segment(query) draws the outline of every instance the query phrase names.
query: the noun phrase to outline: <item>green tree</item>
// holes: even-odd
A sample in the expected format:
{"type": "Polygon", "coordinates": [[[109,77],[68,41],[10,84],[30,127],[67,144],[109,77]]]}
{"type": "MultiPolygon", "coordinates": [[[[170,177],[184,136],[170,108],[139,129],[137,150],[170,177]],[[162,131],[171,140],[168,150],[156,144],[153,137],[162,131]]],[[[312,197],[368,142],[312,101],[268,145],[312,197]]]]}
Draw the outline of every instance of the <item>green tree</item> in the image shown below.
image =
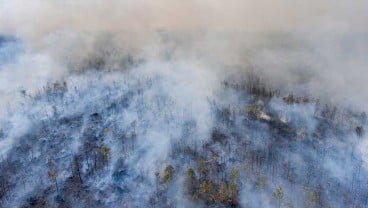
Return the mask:
{"type": "Polygon", "coordinates": [[[288,104],[292,104],[297,101],[296,100],[296,99],[293,94],[289,94],[288,96],[283,98],[284,102],[286,102],[288,104]]]}
{"type": "Polygon", "coordinates": [[[103,144],[101,144],[100,148],[101,154],[102,152],[103,161],[107,163],[110,155],[110,148],[103,144]]]}
{"type": "Polygon", "coordinates": [[[172,180],[174,176],[174,169],[172,165],[168,165],[164,170],[163,177],[163,182],[166,183],[172,180]]]}
{"type": "Polygon", "coordinates": [[[254,119],[255,119],[260,117],[262,112],[258,106],[254,105],[249,105],[248,107],[247,105],[246,112],[248,115],[249,116],[254,119]]]}
{"type": "Polygon", "coordinates": [[[194,169],[190,167],[191,168],[188,168],[185,180],[186,193],[192,196],[195,194],[196,188],[196,179],[197,181],[194,169]]]}
{"type": "Polygon", "coordinates": [[[209,168],[208,168],[205,160],[201,159],[198,160],[199,169],[201,176],[199,176],[205,179],[207,179],[209,171],[209,168]]]}
{"type": "Polygon", "coordinates": [[[320,193],[319,191],[315,189],[315,191],[314,189],[311,193],[311,207],[319,207],[320,201],[320,193]]]}
{"type": "Polygon", "coordinates": [[[212,180],[208,180],[208,181],[203,180],[200,184],[199,187],[199,195],[202,199],[206,201],[206,203],[211,203],[215,202],[216,198],[216,185],[212,180]]]}
{"type": "Polygon", "coordinates": [[[220,201],[225,202],[226,202],[226,201],[228,198],[228,191],[227,184],[223,181],[221,181],[219,185],[218,192],[218,197],[220,201]]]}
{"type": "Polygon", "coordinates": [[[273,194],[272,194],[275,199],[277,199],[278,203],[278,207],[281,207],[281,200],[282,200],[284,195],[283,190],[279,185],[274,191],[273,194]]]}
{"type": "Polygon", "coordinates": [[[237,197],[239,189],[237,183],[238,178],[239,174],[239,170],[237,168],[233,168],[230,173],[229,188],[228,187],[229,195],[230,197],[235,199],[237,197]]]}

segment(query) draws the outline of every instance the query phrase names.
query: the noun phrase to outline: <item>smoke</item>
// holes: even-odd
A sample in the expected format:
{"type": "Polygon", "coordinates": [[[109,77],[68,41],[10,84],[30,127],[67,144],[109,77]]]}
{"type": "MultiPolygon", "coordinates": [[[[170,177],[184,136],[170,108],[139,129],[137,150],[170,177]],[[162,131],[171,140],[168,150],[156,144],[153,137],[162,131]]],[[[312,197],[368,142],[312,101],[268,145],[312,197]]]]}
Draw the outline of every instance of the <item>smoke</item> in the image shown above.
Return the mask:
{"type": "Polygon", "coordinates": [[[310,29],[316,26],[320,30],[324,27],[343,29],[350,29],[356,31],[366,31],[366,28],[362,28],[366,16],[365,9],[368,4],[364,1],[341,1],[337,2],[325,0],[304,2],[298,1],[279,0],[271,2],[246,0],[248,1],[233,0],[229,2],[217,1],[174,1],[162,0],[153,2],[145,0],[137,1],[119,1],[111,0],[107,2],[99,0],[87,1],[44,1],[40,0],[29,2],[19,0],[15,1],[2,1],[1,14],[1,27],[7,31],[29,37],[40,37],[59,30],[68,30],[76,32],[84,31],[131,31],[136,32],[140,30],[144,31],[165,28],[172,30],[220,29],[235,30],[245,30],[249,31],[262,30],[266,31],[283,30],[310,29]]]}
{"type": "MultiPolygon", "coordinates": [[[[60,75],[60,68],[66,71],[97,67],[99,63],[90,64],[92,59],[102,59],[105,68],[123,68],[127,66],[121,63],[124,58],[130,57],[134,61],[160,56],[164,53],[169,53],[173,59],[200,60],[206,64],[222,65],[223,75],[233,70],[234,66],[242,66],[243,71],[253,65],[254,70],[279,88],[284,88],[289,91],[306,91],[314,96],[327,97],[333,101],[343,103],[348,106],[367,109],[365,102],[368,98],[367,93],[354,93],[365,87],[367,62],[363,55],[367,52],[368,41],[366,37],[367,29],[365,25],[367,3],[363,1],[297,1],[279,0],[271,2],[267,1],[242,1],[234,0],[229,2],[217,1],[136,1],[45,1],[40,0],[27,2],[21,0],[9,1],[2,0],[0,6],[0,31],[20,38],[25,44],[27,56],[37,56],[26,65],[36,67],[47,59],[51,62],[57,62],[60,67],[44,67],[42,74],[48,76],[60,75]],[[50,56],[42,59],[38,56],[50,56]]],[[[14,74],[12,79],[21,80],[21,75],[14,74]]],[[[35,80],[40,83],[41,78],[37,76],[35,80]]]]}
{"type": "MultiPolygon", "coordinates": [[[[272,124],[251,123],[244,114],[244,107],[252,103],[246,95],[222,88],[224,81],[242,82],[252,75],[259,77],[266,88],[279,89],[282,95],[290,93],[311,98],[355,112],[368,111],[367,75],[368,29],[366,25],[368,2],[363,0],[349,1],[316,0],[306,1],[278,0],[273,1],[259,0],[201,0],[197,1],[161,0],[156,1],[142,0],[81,0],[77,1],[41,0],[0,0],[0,38],[0,154],[4,159],[17,157],[8,152],[16,152],[22,159],[31,161],[34,166],[25,177],[24,188],[18,183],[14,189],[18,194],[7,204],[21,203],[30,193],[50,184],[45,169],[40,174],[40,184],[33,179],[49,157],[61,161],[58,169],[63,170],[58,179],[67,185],[72,156],[78,154],[85,160],[81,165],[82,174],[88,175],[92,156],[78,150],[90,151],[88,145],[94,138],[103,137],[102,143],[110,148],[111,156],[103,176],[92,176],[85,182],[88,186],[104,190],[90,197],[96,199],[104,199],[107,205],[144,206],[156,192],[171,196],[173,201],[166,203],[184,206],[188,203],[181,192],[183,179],[179,178],[166,194],[157,190],[154,173],[172,164],[180,174],[184,173],[183,165],[193,165],[189,158],[173,158],[174,145],[185,146],[207,143],[214,128],[222,129],[230,135],[229,148],[241,148],[236,134],[243,135],[255,152],[274,148],[272,125],[290,125],[296,128],[296,135],[302,139],[292,150],[275,145],[281,158],[275,166],[283,164],[295,163],[295,178],[300,185],[304,183],[304,172],[312,166],[310,186],[317,186],[324,179],[343,187],[363,181],[363,175],[351,180],[358,166],[350,156],[357,151],[366,162],[367,137],[358,138],[354,135],[325,130],[324,124],[315,116],[319,106],[314,102],[303,105],[286,105],[281,98],[273,98],[264,108],[271,108],[273,112],[262,112],[263,118],[272,124]],[[234,130],[219,122],[217,113],[222,108],[229,108],[229,115],[234,117],[234,130]],[[304,143],[304,133],[332,140],[317,142],[313,148],[304,143]],[[32,156],[28,156],[16,149],[20,145],[33,145],[32,156]],[[109,190],[115,188],[128,193],[122,197],[115,192],[109,190]],[[125,174],[123,179],[112,179],[117,172],[125,174]],[[318,158],[319,151],[328,152],[326,157],[318,158]],[[71,124],[59,123],[58,119],[67,119],[71,124]],[[58,151],[53,146],[71,146],[58,151]],[[307,159],[320,164],[305,164],[307,159]],[[350,141],[340,141],[345,135],[350,141]],[[250,126],[244,126],[244,120],[248,121],[250,126]],[[107,198],[105,193],[114,193],[107,198]],[[323,131],[329,132],[321,137],[323,131]]],[[[261,179],[253,174],[241,187],[240,203],[245,206],[255,207],[260,204],[266,208],[275,205],[272,193],[277,184],[284,186],[285,195],[302,197],[314,191],[297,192],[283,179],[276,179],[256,192],[254,185],[261,179]]],[[[330,125],[342,131],[354,129],[360,122],[346,115],[343,110],[330,125]]],[[[218,144],[210,147],[224,158],[236,158],[236,151],[226,151],[218,144]]],[[[229,162],[224,173],[230,172],[231,165],[242,165],[235,162],[229,162]]],[[[293,202],[301,206],[306,204],[297,197],[293,202]]],[[[268,176],[265,169],[259,168],[268,176]]],[[[293,200],[288,198],[284,202],[293,200]]]]}

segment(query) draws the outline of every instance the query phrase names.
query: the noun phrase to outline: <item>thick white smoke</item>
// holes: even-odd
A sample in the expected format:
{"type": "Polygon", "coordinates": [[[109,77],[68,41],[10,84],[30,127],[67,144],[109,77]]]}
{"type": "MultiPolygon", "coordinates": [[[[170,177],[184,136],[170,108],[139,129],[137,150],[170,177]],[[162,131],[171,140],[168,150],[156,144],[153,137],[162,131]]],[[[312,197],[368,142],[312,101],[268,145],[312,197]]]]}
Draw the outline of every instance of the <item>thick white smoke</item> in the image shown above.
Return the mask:
{"type": "MultiPolygon", "coordinates": [[[[107,0],[65,0],[0,0],[0,33],[15,39],[3,45],[0,38],[0,126],[10,126],[0,141],[0,154],[4,159],[18,141],[34,127],[54,117],[68,117],[98,112],[109,122],[116,122],[117,129],[123,131],[137,124],[137,152],[125,158],[129,171],[151,177],[143,183],[134,182],[136,175],[127,177],[127,183],[133,187],[139,184],[154,184],[153,172],[164,167],[172,161],[168,158],[173,143],[181,141],[185,125],[195,123],[195,131],[186,139],[191,143],[193,138],[201,142],[210,137],[215,116],[211,108],[211,103],[216,102],[223,106],[245,105],[247,101],[242,100],[237,94],[222,91],[221,86],[227,78],[240,81],[252,72],[271,88],[279,89],[283,92],[320,99],[322,103],[327,103],[358,112],[368,110],[367,75],[368,29],[366,25],[368,2],[363,0],[350,1],[316,0],[307,1],[277,0],[272,1],[260,0],[191,0],[187,1],[173,0],[107,0]],[[43,93],[56,82],[60,83],[67,82],[67,92],[62,100],[44,100],[43,93]],[[112,115],[104,108],[122,98],[132,90],[138,89],[128,107],[112,115]],[[141,86],[143,92],[138,92],[141,86]]],[[[282,100],[273,100],[269,103],[275,111],[284,112],[280,116],[288,122],[302,123],[309,132],[316,132],[315,107],[314,103],[303,106],[289,106],[285,108],[282,100]]],[[[253,192],[253,186],[244,185],[240,202],[245,206],[255,206],[265,199],[263,206],[272,206],[272,187],[266,187],[266,192],[253,192]],[[252,202],[245,197],[255,197],[252,202]]],[[[111,160],[106,172],[111,173],[122,157],[118,139],[106,136],[105,144],[111,148],[111,160]]],[[[350,165],[350,160],[340,162],[334,159],[351,154],[347,151],[321,160],[327,171],[340,170],[346,164],[350,165]]],[[[271,139],[268,130],[258,133],[237,124],[241,130],[246,129],[246,133],[255,138],[255,146],[266,147],[271,139]]],[[[66,153],[75,154],[83,143],[82,136],[87,126],[83,126],[82,132],[75,133],[74,142],[62,141],[72,146],[66,153]]],[[[137,189],[137,206],[142,206],[155,190],[151,187],[147,189],[137,189]]],[[[40,186],[29,176],[31,183],[18,194],[19,201],[40,186]]],[[[89,184],[96,187],[109,187],[111,178],[107,177],[90,179],[89,184]]],[[[357,136],[351,136],[353,145],[362,144],[357,149],[366,161],[366,138],[359,142],[357,136]]],[[[340,180],[351,175],[353,169],[330,174],[340,180]]],[[[330,145],[342,151],[346,142],[330,145]]],[[[172,195],[181,197],[180,191],[175,190],[172,195]]],[[[66,173],[59,177],[65,180],[69,177],[66,173]]],[[[42,177],[47,178],[45,170],[42,177]]],[[[17,189],[21,190],[19,183],[17,189]]]]}
{"type": "Polygon", "coordinates": [[[11,84],[1,84],[7,88],[14,88],[19,85],[28,84],[34,86],[31,82],[44,83],[47,76],[51,77],[58,76],[71,68],[82,68],[85,60],[108,54],[107,67],[114,68],[123,54],[128,54],[134,58],[145,58],[160,55],[158,50],[152,49],[159,45],[168,53],[176,53],[174,58],[185,59],[200,59],[210,63],[223,64],[223,74],[232,69],[231,65],[238,65],[247,68],[251,63],[258,73],[264,75],[274,83],[291,91],[300,88],[300,83],[308,91],[348,105],[367,108],[366,101],[368,97],[367,92],[355,93],[366,86],[366,70],[367,62],[365,58],[368,42],[366,35],[368,29],[365,25],[367,5],[367,1],[291,1],[287,0],[267,1],[239,0],[225,1],[171,1],[165,0],[153,1],[117,1],[113,0],[107,1],[96,0],[90,1],[45,1],[1,0],[0,5],[0,31],[17,37],[24,41],[27,56],[21,58],[19,65],[10,68],[26,68],[22,65],[26,64],[33,74],[40,74],[34,77],[29,77],[26,82],[21,77],[28,73],[26,69],[22,75],[16,72],[0,77],[16,81],[11,84]],[[176,39],[167,45],[161,46],[168,40],[156,40],[160,30],[166,31],[176,39]]]}

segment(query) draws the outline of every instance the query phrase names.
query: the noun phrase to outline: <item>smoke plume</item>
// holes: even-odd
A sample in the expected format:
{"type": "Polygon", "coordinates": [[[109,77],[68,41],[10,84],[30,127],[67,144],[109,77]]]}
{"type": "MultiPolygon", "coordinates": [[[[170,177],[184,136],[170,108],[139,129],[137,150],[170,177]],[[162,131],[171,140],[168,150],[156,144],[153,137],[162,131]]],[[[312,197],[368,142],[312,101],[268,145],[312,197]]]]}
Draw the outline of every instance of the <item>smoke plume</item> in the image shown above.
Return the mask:
{"type": "Polygon", "coordinates": [[[17,207],[32,199],[35,193],[43,193],[46,202],[72,203],[71,207],[88,207],[92,201],[108,207],[141,207],[161,205],[184,207],[206,206],[208,202],[193,202],[183,190],[187,185],[186,171],[193,167],[201,182],[213,177],[217,188],[222,180],[228,185],[239,184],[239,207],[267,207],[288,206],[292,203],[299,207],[306,206],[305,198],[321,207],[329,205],[340,207],[353,201],[356,206],[364,204],[363,194],[368,192],[363,187],[368,175],[367,140],[364,130],[367,126],[366,115],[362,112],[368,110],[368,58],[368,29],[366,25],[368,2],[363,0],[348,1],[316,0],[305,1],[279,0],[270,1],[262,0],[187,0],[122,0],[64,0],[0,0],[0,143],[1,169],[7,169],[0,178],[7,178],[0,188],[0,206],[17,207]],[[212,168],[207,175],[199,171],[203,165],[215,164],[221,168],[221,179],[212,168]],[[77,185],[90,191],[80,191],[82,201],[69,194],[68,188],[75,190],[77,185]],[[56,183],[56,191],[48,195],[46,189],[53,190],[50,178],[56,183]],[[165,177],[171,168],[175,169],[176,178],[165,177]],[[165,183],[172,180],[171,186],[165,183]]]}

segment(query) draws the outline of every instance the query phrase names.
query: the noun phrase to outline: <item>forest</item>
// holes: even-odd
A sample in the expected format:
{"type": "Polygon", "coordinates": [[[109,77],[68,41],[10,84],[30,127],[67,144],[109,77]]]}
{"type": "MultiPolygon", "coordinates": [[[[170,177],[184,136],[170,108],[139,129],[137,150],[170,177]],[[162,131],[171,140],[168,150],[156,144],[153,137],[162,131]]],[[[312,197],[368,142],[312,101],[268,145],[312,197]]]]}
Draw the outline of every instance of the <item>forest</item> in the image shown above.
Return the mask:
{"type": "MultiPolygon", "coordinates": [[[[292,94],[283,94],[279,91],[267,87],[259,77],[249,74],[239,81],[228,79],[220,83],[221,96],[201,100],[191,105],[181,105],[169,91],[161,88],[165,77],[155,78],[148,75],[146,79],[134,77],[135,71],[127,76],[117,72],[95,71],[91,74],[79,74],[67,80],[50,84],[37,94],[29,95],[27,91],[19,92],[23,99],[20,111],[14,111],[9,107],[11,121],[29,120],[30,126],[19,138],[0,163],[0,194],[2,207],[175,207],[179,206],[208,207],[367,207],[367,185],[368,179],[361,155],[356,153],[356,145],[361,142],[367,122],[366,113],[348,111],[312,98],[302,97],[292,94]],[[78,85],[83,81],[87,83],[82,89],[78,85]]],[[[5,140],[17,129],[13,122],[2,122],[1,137],[5,140]]]]}
{"type": "Polygon", "coordinates": [[[31,0],[0,0],[0,208],[287,208],[368,208],[368,75],[368,32],[367,21],[368,1],[361,0],[349,1],[313,0],[303,1],[281,0],[201,0],[189,1],[167,0],[31,0]]]}

